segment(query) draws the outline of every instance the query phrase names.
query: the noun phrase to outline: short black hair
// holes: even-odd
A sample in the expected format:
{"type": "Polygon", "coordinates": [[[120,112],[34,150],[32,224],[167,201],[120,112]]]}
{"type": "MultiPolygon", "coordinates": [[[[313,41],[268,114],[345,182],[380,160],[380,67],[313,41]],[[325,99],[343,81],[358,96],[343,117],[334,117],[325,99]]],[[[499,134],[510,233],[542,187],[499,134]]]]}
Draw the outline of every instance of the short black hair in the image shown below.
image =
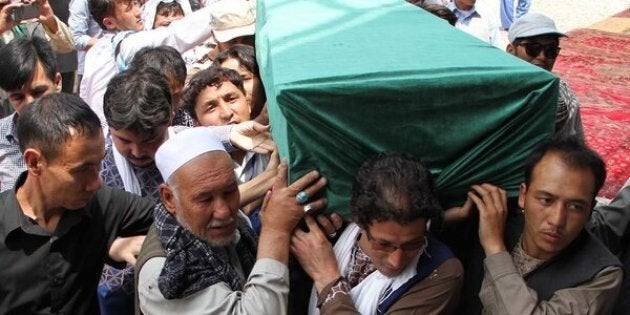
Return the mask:
{"type": "Polygon", "coordinates": [[[235,70],[214,66],[214,65],[195,74],[190,81],[183,95],[184,107],[189,113],[193,119],[197,119],[195,111],[196,100],[198,96],[206,87],[213,86],[219,86],[224,82],[228,81],[234,84],[245,96],[245,92],[242,80],[239,74],[235,70]]]}
{"type": "Polygon", "coordinates": [[[408,154],[393,152],[389,153],[380,153],[364,162],[358,169],[353,182],[350,206],[352,220],[364,229],[376,222],[393,221],[401,224],[405,224],[421,218],[429,219],[438,214],[441,209],[437,196],[432,175],[420,160],[408,154]]]}
{"type": "Polygon", "coordinates": [[[553,153],[558,154],[564,163],[571,168],[586,169],[590,170],[594,177],[594,195],[591,197],[595,198],[605,181],[606,175],[606,167],[604,162],[600,156],[594,151],[588,147],[581,141],[574,137],[562,138],[556,137],[541,143],[535,147],[525,164],[525,183],[528,187],[531,183],[533,170],[541,161],[545,155],[553,153]]]}
{"type": "Polygon", "coordinates": [[[89,0],[88,5],[89,11],[93,18],[99,25],[103,30],[107,30],[106,26],[105,26],[103,21],[105,17],[114,15],[115,9],[117,5],[126,5],[129,9],[133,4],[139,0],[89,0]]]}
{"type": "Polygon", "coordinates": [[[41,63],[47,78],[54,82],[57,71],[57,62],[56,57],[51,46],[45,39],[38,37],[33,37],[29,38],[23,38],[15,39],[0,48],[0,78],[0,88],[6,91],[21,89],[33,76],[37,67],[37,62],[41,63]]]}
{"type": "Polygon", "coordinates": [[[183,87],[185,83],[187,74],[186,64],[181,55],[175,48],[163,45],[162,46],[152,47],[144,47],[137,52],[130,63],[130,68],[152,68],[156,70],[166,77],[167,80],[174,79],[183,87]]]}
{"type": "Polygon", "coordinates": [[[447,21],[450,25],[455,26],[458,19],[454,12],[447,7],[442,5],[434,4],[423,4],[420,1],[414,4],[419,6],[423,9],[432,14],[438,17],[447,21]]]}
{"type": "MultiPolygon", "coordinates": [[[[178,2],[174,1],[172,2],[160,2],[156,8],[156,11],[155,16],[157,17],[158,15],[169,16],[175,14],[185,15],[184,14],[184,12],[181,6],[178,2]]],[[[152,25],[156,22],[154,21],[150,21],[151,25],[152,25]]],[[[145,23],[147,22],[146,20],[145,23]]]]}
{"type": "Polygon", "coordinates": [[[229,49],[222,52],[214,59],[213,64],[215,66],[221,67],[221,64],[228,59],[235,59],[239,61],[240,65],[244,67],[247,70],[253,73],[255,76],[260,77],[258,65],[256,61],[255,51],[253,47],[249,45],[239,44],[234,44],[229,49]]]}
{"type": "Polygon", "coordinates": [[[88,105],[79,97],[71,94],[61,93],[49,93],[36,100],[20,112],[17,122],[17,133],[22,154],[27,148],[38,148],[44,157],[51,160],[56,158],[61,148],[71,137],[74,132],[87,136],[103,135],[100,120],[88,105]]]}
{"type": "MultiPolygon", "coordinates": [[[[259,81],[262,86],[262,81],[260,77],[258,64],[256,59],[254,46],[240,44],[235,44],[228,49],[220,53],[213,61],[213,65],[220,67],[222,63],[229,59],[234,59],[238,61],[240,65],[253,74],[259,81]]],[[[252,95],[251,111],[251,117],[255,117],[259,115],[266,101],[266,93],[264,87],[260,86],[259,95],[252,95]],[[252,98],[259,96],[263,98],[260,100],[252,98]]]]}
{"type": "Polygon", "coordinates": [[[115,129],[124,129],[132,132],[144,141],[150,140],[156,136],[156,128],[162,126],[169,126],[173,110],[171,102],[171,94],[169,85],[163,75],[153,68],[146,68],[140,69],[132,68],[115,76],[108,84],[104,97],[103,112],[109,127],[115,129]]]}

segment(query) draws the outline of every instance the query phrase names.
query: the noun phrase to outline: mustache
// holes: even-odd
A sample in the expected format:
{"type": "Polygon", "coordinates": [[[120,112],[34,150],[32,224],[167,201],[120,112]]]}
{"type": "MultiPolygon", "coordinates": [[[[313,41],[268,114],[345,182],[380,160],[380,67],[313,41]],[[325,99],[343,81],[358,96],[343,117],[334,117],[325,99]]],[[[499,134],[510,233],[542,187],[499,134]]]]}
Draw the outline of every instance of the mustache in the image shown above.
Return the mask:
{"type": "Polygon", "coordinates": [[[230,218],[226,220],[211,220],[206,226],[206,228],[218,228],[226,226],[233,223],[235,221],[234,218],[230,218]]]}

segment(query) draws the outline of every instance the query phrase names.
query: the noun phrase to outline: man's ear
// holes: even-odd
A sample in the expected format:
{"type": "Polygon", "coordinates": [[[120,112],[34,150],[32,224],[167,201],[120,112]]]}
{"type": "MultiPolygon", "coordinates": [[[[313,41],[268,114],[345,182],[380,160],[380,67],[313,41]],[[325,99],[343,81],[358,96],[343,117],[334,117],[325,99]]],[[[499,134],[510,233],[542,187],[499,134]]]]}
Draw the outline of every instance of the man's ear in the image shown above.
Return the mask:
{"type": "Polygon", "coordinates": [[[506,47],[506,52],[511,53],[509,54],[515,55],[516,53],[516,48],[513,44],[509,43],[506,47]]]}
{"type": "Polygon", "coordinates": [[[518,204],[521,209],[524,209],[525,200],[527,191],[527,186],[525,183],[521,183],[519,189],[518,204]]]}
{"type": "Polygon", "coordinates": [[[55,92],[61,92],[62,88],[62,77],[60,73],[58,71],[55,75],[54,83],[55,87],[55,92]]]}
{"type": "Polygon", "coordinates": [[[166,208],[169,213],[175,217],[176,215],[176,207],[175,196],[173,191],[171,187],[167,184],[166,183],[162,183],[159,187],[160,198],[162,202],[166,208]]]}
{"type": "Polygon", "coordinates": [[[37,175],[41,174],[42,167],[46,162],[45,158],[40,151],[34,148],[27,148],[23,154],[23,156],[29,175],[33,175],[37,176],[37,175]]]}
{"type": "Polygon", "coordinates": [[[107,30],[114,30],[118,27],[116,19],[113,17],[109,16],[103,18],[103,23],[105,26],[107,30]]]}

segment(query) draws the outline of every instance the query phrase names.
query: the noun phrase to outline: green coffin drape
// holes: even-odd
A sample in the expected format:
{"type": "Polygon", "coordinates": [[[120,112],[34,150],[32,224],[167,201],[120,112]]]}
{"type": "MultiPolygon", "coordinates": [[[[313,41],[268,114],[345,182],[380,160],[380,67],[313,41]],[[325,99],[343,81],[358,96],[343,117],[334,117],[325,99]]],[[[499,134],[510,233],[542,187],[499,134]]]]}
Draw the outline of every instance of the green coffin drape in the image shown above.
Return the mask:
{"type": "Polygon", "coordinates": [[[400,151],[416,155],[428,164],[436,180],[444,207],[461,204],[471,184],[489,182],[501,185],[514,197],[523,176],[523,162],[535,144],[548,137],[553,131],[558,85],[557,77],[453,28],[444,21],[402,0],[332,1],[258,0],[256,50],[267,97],[273,137],[278,145],[281,156],[289,161],[291,181],[316,168],[330,180],[325,193],[330,202],[327,210],[347,215],[352,177],[362,161],[379,151],[400,151]]]}

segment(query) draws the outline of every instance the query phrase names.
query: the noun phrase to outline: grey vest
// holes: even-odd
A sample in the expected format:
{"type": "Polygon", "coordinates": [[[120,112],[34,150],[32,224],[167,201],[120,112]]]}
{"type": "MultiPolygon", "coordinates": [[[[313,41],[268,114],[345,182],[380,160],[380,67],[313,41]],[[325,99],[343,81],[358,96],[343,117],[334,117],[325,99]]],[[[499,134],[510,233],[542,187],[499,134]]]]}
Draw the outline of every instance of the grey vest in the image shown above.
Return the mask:
{"type": "Polygon", "coordinates": [[[156,230],[155,224],[152,224],[148,232],[144,241],[139,255],[136,262],[134,270],[135,294],[135,315],[141,315],[142,313],[140,310],[139,304],[138,285],[140,270],[145,263],[152,258],[157,257],[166,257],[166,254],[163,248],[156,230]]]}
{"type": "MultiPolygon", "coordinates": [[[[540,300],[548,300],[553,296],[554,292],[562,289],[574,287],[591,280],[602,270],[607,267],[614,266],[621,266],[620,261],[597,239],[589,231],[583,230],[581,234],[561,253],[544,264],[525,277],[528,286],[536,291],[540,300]]],[[[521,228],[514,231],[508,237],[508,248],[513,248],[516,244],[522,232],[523,224],[519,224],[521,228]]],[[[520,218],[521,223],[523,218],[521,214],[520,218]]]]}

